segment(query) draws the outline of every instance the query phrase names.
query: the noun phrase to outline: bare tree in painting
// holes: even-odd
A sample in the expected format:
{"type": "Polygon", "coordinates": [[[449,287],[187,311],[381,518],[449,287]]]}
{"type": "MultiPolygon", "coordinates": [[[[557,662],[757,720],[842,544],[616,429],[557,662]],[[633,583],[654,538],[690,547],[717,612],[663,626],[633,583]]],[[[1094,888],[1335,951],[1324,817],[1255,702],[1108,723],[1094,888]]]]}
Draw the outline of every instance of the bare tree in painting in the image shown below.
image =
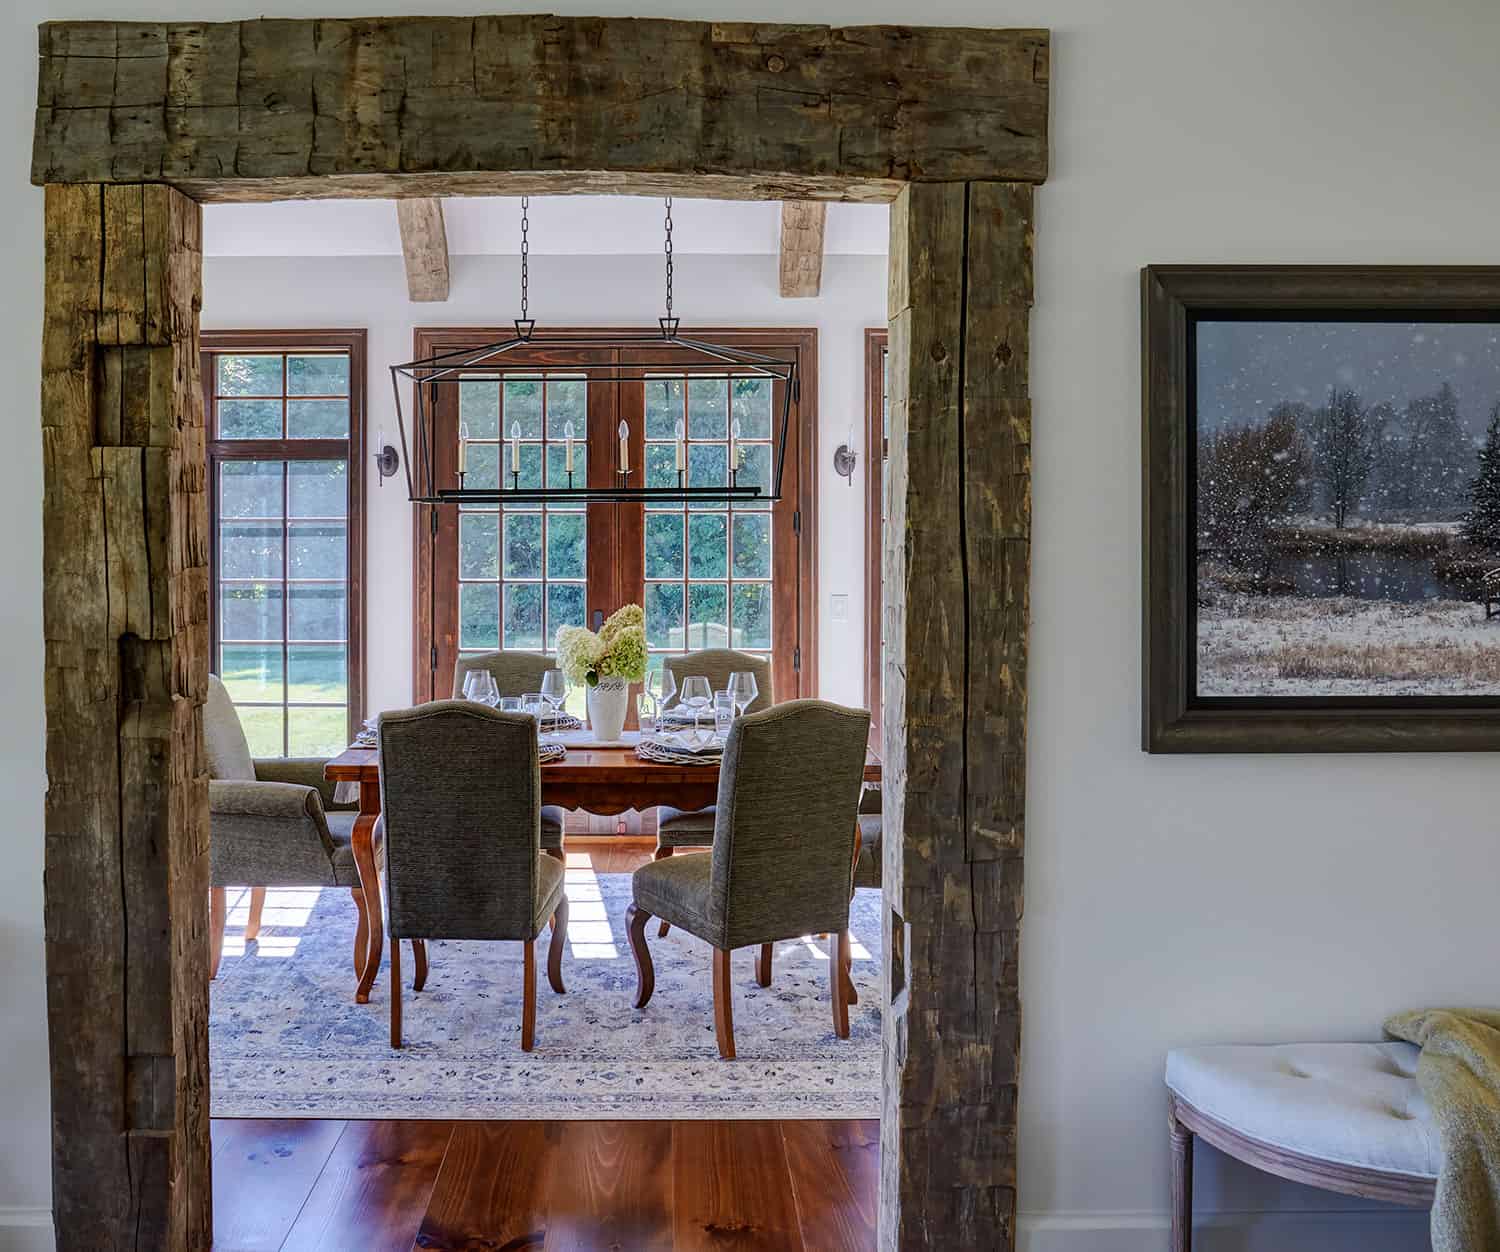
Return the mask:
{"type": "Polygon", "coordinates": [[[1330,389],[1329,402],[1312,415],[1312,462],[1314,475],[1322,484],[1335,527],[1343,530],[1350,515],[1358,509],[1375,462],[1375,450],[1365,408],[1354,391],[1335,387],[1330,389]]]}
{"type": "Polygon", "coordinates": [[[1277,405],[1262,425],[1232,427],[1205,440],[1199,448],[1197,517],[1200,554],[1221,558],[1238,568],[1264,575],[1270,559],[1269,531],[1284,521],[1305,501],[1308,455],[1300,429],[1298,405],[1277,405]]]}

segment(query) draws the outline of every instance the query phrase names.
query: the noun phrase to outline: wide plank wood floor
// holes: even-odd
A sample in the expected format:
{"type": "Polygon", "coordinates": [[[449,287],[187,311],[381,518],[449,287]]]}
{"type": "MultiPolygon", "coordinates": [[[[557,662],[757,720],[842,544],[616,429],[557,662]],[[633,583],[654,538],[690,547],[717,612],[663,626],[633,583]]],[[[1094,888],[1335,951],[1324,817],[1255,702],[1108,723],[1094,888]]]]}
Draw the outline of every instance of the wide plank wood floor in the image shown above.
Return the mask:
{"type": "Polygon", "coordinates": [[[461,1252],[866,1252],[876,1246],[879,1123],[871,1121],[525,1122],[216,1120],[212,1123],[215,1247],[218,1252],[410,1252],[411,1248],[461,1252]]]}

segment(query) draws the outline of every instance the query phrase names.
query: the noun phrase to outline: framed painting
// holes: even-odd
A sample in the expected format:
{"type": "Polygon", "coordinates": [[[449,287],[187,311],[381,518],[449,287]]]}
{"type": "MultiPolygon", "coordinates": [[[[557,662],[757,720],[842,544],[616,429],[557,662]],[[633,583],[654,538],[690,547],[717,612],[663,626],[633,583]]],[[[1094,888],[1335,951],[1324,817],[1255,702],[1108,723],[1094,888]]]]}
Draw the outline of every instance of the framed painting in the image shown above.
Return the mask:
{"type": "Polygon", "coordinates": [[[1500,749],[1500,267],[1151,266],[1143,270],[1144,616],[1144,749],[1154,752],[1458,751],[1500,749]]]}

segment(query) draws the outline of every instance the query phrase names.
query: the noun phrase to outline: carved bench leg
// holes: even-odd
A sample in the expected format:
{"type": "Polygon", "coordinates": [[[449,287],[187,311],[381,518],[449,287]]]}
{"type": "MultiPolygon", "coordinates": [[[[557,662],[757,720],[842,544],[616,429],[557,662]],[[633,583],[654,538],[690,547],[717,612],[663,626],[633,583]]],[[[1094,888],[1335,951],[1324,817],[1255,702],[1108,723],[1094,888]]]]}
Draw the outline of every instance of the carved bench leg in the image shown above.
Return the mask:
{"type": "Polygon", "coordinates": [[[1171,1252],[1191,1252],[1192,1232],[1192,1193],[1194,1134],[1176,1118],[1175,1105],[1169,1115],[1169,1127],[1171,1150],[1172,1203],[1171,1252]]]}

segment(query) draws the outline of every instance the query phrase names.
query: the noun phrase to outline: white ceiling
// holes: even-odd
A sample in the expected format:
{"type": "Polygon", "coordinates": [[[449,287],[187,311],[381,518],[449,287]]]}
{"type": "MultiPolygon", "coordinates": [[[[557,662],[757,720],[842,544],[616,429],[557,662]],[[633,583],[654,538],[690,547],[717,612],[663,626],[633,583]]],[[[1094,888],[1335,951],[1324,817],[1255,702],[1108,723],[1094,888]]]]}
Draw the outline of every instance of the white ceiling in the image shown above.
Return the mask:
{"type": "MultiPolygon", "coordinates": [[[[209,204],[204,206],[204,252],[216,256],[315,256],[400,255],[401,249],[393,200],[310,200],[252,204],[209,204]]],[[[538,254],[649,254],[663,247],[664,205],[659,199],[627,196],[563,196],[530,199],[530,250],[538,254]]],[[[673,200],[674,250],[687,254],[776,254],[779,249],[779,203],[684,199],[673,200]]],[[[519,252],[519,198],[446,198],[443,206],[451,255],[512,254],[519,252]]],[[[888,246],[888,206],[835,203],[829,205],[825,242],[827,254],[884,255],[888,246]]]]}

